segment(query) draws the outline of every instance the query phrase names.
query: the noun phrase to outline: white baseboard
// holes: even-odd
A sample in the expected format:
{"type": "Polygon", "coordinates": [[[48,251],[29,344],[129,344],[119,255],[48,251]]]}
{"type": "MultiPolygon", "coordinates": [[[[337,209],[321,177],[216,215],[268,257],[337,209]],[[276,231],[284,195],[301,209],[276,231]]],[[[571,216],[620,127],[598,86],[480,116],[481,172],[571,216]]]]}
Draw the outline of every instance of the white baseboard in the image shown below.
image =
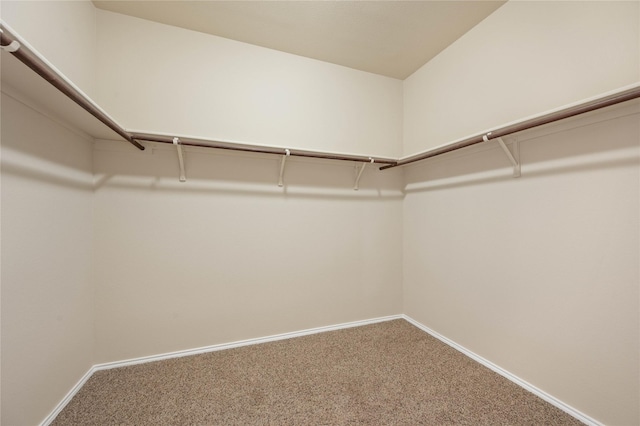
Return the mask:
{"type": "Polygon", "coordinates": [[[252,345],[277,341],[314,334],[366,325],[403,318],[401,314],[334,325],[314,328],[293,332],[274,335],[264,337],[208,346],[192,349],[172,352],[156,355],[94,365],[95,371],[134,365],[144,363],[182,357],[235,348],[252,345]]]}
{"type": "Polygon", "coordinates": [[[46,426],[50,425],[57,416],[71,400],[83,386],[88,380],[94,372],[94,367],[91,367],[83,376],[72,388],[65,396],[49,415],[41,422],[40,426],[46,426]]]}
{"type": "Polygon", "coordinates": [[[394,315],[321,327],[257,338],[185,350],[113,362],[98,364],[94,365],[68,393],[48,416],[43,421],[39,426],[47,426],[51,424],[56,417],[64,408],[92,375],[97,371],[145,363],[188,356],[223,350],[258,344],[271,342],[309,335],[326,332],[384,322],[404,318],[402,314],[394,315]]]}
{"type": "Polygon", "coordinates": [[[182,357],[229,349],[258,344],[271,342],[320,333],[361,326],[399,319],[404,319],[418,328],[520,386],[586,424],[593,426],[603,426],[601,423],[514,375],[453,341],[432,330],[408,316],[402,314],[315,328],[263,337],[185,350],[94,365],[89,370],[67,394],[56,407],[39,426],[48,426],[64,408],[92,375],[97,371],[163,360],[182,357]]]}
{"type": "Polygon", "coordinates": [[[408,316],[403,314],[401,317],[418,328],[422,330],[465,355],[532,393],[582,422],[591,426],[603,426],[603,424],[572,407],[513,374],[503,369],[497,365],[480,356],[429,328],[408,316]]]}

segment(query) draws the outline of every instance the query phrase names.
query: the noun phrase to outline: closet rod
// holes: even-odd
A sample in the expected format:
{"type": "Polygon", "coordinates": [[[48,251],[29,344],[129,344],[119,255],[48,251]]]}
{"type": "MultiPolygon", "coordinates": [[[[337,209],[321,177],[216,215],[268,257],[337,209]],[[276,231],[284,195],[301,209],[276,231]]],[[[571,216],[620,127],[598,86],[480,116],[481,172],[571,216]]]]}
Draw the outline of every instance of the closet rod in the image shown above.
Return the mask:
{"type": "MultiPolygon", "coordinates": [[[[589,112],[624,102],[635,99],[640,97],[640,86],[634,86],[634,87],[606,96],[579,104],[536,117],[512,124],[491,131],[490,139],[498,138],[543,125],[589,112]]],[[[387,165],[380,168],[382,170],[409,164],[430,158],[473,145],[484,142],[484,138],[489,132],[484,133],[404,158],[399,159],[395,164],[387,165]]]]}
{"type": "MultiPolygon", "coordinates": [[[[0,46],[9,52],[77,104],[136,147],[141,150],[146,149],[138,141],[146,141],[173,144],[174,135],[161,135],[129,132],[120,126],[104,111],[63,76],[43,58],[33,50],[18,36],[11,31],[4,22],[0,22],[0,46]]],[[[187,138],[180,137],[180,145],[232,150],[239,151],[283,155],[286,154],[287,149],[266,146],[242,144],[233,142],[187,138]]],[[[345,154],[289,149],[290,155],[294,156],[370,163],[372,157],[345,154]]],[[[389,158],[375,157],[374,162],[385,165],[394,165],[397,160],[389,158]]]]}
{"type": "Polygon", "coordinates": [[[63,77],[45,60],[29,48],[25,42],[21,40],[9,30],[4,24],[0,24],[0,46],[8,51],[19,60],[47,81],[65,95],[104,124],[122,137],[127,141],[141,150],[145,149],[143,145],[133,139],[127,131],[121,127],[105,112],[71,83],[63,77]]]}
{"type": "MultiPolygon", "coordinates": [[[[239,144],[241,143],[190,138],[179,136],[180,145],[240,151],[270,154],[287,155],[287,149],[266,146],[239,144]]],[[[397,159],[353,155],[345,154],[328,153],[295,149],[288,149],[290,155],[291,156],[314,158],[371,163],[372,157],[375,163],[388,165],[395,165],[397,159]]],[[[131,135],[135,140],[153,142],[172,144],[174,136],[132,132],[131,135]]]]}

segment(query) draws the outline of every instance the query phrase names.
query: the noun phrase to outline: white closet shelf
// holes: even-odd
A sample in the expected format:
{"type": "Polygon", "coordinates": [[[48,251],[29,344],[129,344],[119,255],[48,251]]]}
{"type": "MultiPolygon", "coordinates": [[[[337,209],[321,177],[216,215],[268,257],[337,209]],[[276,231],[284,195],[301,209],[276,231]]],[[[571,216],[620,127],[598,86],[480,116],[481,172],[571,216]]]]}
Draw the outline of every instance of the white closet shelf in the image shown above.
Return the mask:
{"type": "Polygon", "coordinates": [[[181,145],[280,155],[284,155],[288,151],[291,156],[370,163],[372,158],[374,163],[385,165],[393,165],[397,160],[392,158],[298,149],[235,142],[187,137],[174,134],[170,135],[162,134],[131,132],[122,127],[95,102],[3,22],[0,22],[2,54],[2,82],[9,85],[22,96],[34,101],[57,119],[71,124],[92,137],[103,139],[124,139],[141,150],[146,149],[138,141],[144,141],[173,144],[174,138],[178,137],[181,145]],[[25,65],[33,71],[26,71],[25,65]]]}
{"type": "MultiPolygon", "coordinates": [[[[200,147],[248,152],[314,158],[370,163],[372,159],[379,164],[394,165],[398,159],[382,157],[372,157],[360,155],[306,150],[263,145],[246,144],[241,142],[218,140],[204,139],[191,137],[179,136],[180,145],[189,146],[200,147]]],[[[174,136],[151,133],[145,133],[132,131],[131,134],[134,140],[171,144],[173,143],[174,136]]]]}
{"type": "Polygon", "coordinates": [[[501,141],[502,137],[586,113],[635,99],[640,98],[640,82],[625,87],[574,103],[539,114],[521,119],[490,130],[461,139],[409,156],[398,159],[395,164],[381,167],[380,170],[401,166],[424,160],[453,151],[477,144],[489,142],[495,140],[501,141]]]}
{"type": "MultiPolygon", "coordinates": [[[[11,59],[7,57],[6,53],[18,60],[28,67],[67,97],[112,131],[138,148],[144,150],[143,146],[131,138],[130,134],[123,128],[99,106],[25,41],[16,35],[2,22],[0,28],[0,45],[3,51],[2,63],[3,67],[3,82],[6,73],[14,85],[19,86],[22,92],[26,92],[28,97],[35,95],[39,101],[43,98],[44,92],[38,92],[40,84],[30,79],[34,77],[11,59]]],[[[59,105],[55,102],[55,107],[49,108],[56,115],[62,115],[63,119],[75,116],[77,110],[65,102],[59,105]]],[[[93,126],[83,115],[79,120],[83,130],[92,130],[93,126]]],[[[44,103],[50,103],[57,99],[51,98],[44,103]]],[[[65,120],[75,124],[76,120],[65,120]]]]}
{"type": "Polygon", "coordinates": [[[11,53],[2,50],[1,59],[2,92],[10,96],[28,104],[37,106],[39,110],[57,121],[73,126],[85,134],[97,139],[125,140],[121,136],[110,128],[106,126],[83,108],[34,72],[32,72],[11,53]]]}
{"type": "Polygon", "coordinates": [[[518,132],[631,100],[640,98],[640,82],[608,93],[533,116],[425,151],[399,159],[298,149],[207,139],[203,139],[162,134],[132,132],[123,128],[101,108],[41,55],[4,23],[0,21],[2,56],[2,81],[7,83],[24,96],[33,100],[63,121],[70,123],[94,138],[107,139],[119,138],[127,141],[139,149],[144,150],[144,146],[138,142],[143,141],[174,144],[174,139],[178,136],[180,145],[193,146],[249,152],[381,164],[380,170],[402,166],[477,144],[484,143],[518,132]],[[27,72],[21,62],[35,72],[27,72]]]}

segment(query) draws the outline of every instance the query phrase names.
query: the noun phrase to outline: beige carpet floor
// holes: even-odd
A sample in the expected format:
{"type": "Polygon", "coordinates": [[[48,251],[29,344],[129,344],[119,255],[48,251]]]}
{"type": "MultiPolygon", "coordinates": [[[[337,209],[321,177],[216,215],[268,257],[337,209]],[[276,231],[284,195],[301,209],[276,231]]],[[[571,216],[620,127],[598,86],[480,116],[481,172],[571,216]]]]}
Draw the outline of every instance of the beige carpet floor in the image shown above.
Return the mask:
{"type": "Polygon", "coordinates": [[[54,421],[53,425],[364,425],[572,425],[580,422],[403,320],[387,322],[199,355],[96,372],[54,421]]]}

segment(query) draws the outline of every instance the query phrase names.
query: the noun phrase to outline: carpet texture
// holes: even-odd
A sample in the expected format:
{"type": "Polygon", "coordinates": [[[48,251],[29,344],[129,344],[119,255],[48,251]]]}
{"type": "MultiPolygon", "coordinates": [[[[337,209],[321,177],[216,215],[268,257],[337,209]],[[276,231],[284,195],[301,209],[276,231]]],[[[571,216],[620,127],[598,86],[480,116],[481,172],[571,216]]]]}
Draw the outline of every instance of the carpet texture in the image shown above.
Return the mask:
{"type": "Polygon", "coordinates": [[[387,322],[228,350],[96,372],[54,421],[53,425],[352,425],[445,425],[449,424],[486,425],[580,425],[579,421],[425,333],[404,320],[387,322]]]}

